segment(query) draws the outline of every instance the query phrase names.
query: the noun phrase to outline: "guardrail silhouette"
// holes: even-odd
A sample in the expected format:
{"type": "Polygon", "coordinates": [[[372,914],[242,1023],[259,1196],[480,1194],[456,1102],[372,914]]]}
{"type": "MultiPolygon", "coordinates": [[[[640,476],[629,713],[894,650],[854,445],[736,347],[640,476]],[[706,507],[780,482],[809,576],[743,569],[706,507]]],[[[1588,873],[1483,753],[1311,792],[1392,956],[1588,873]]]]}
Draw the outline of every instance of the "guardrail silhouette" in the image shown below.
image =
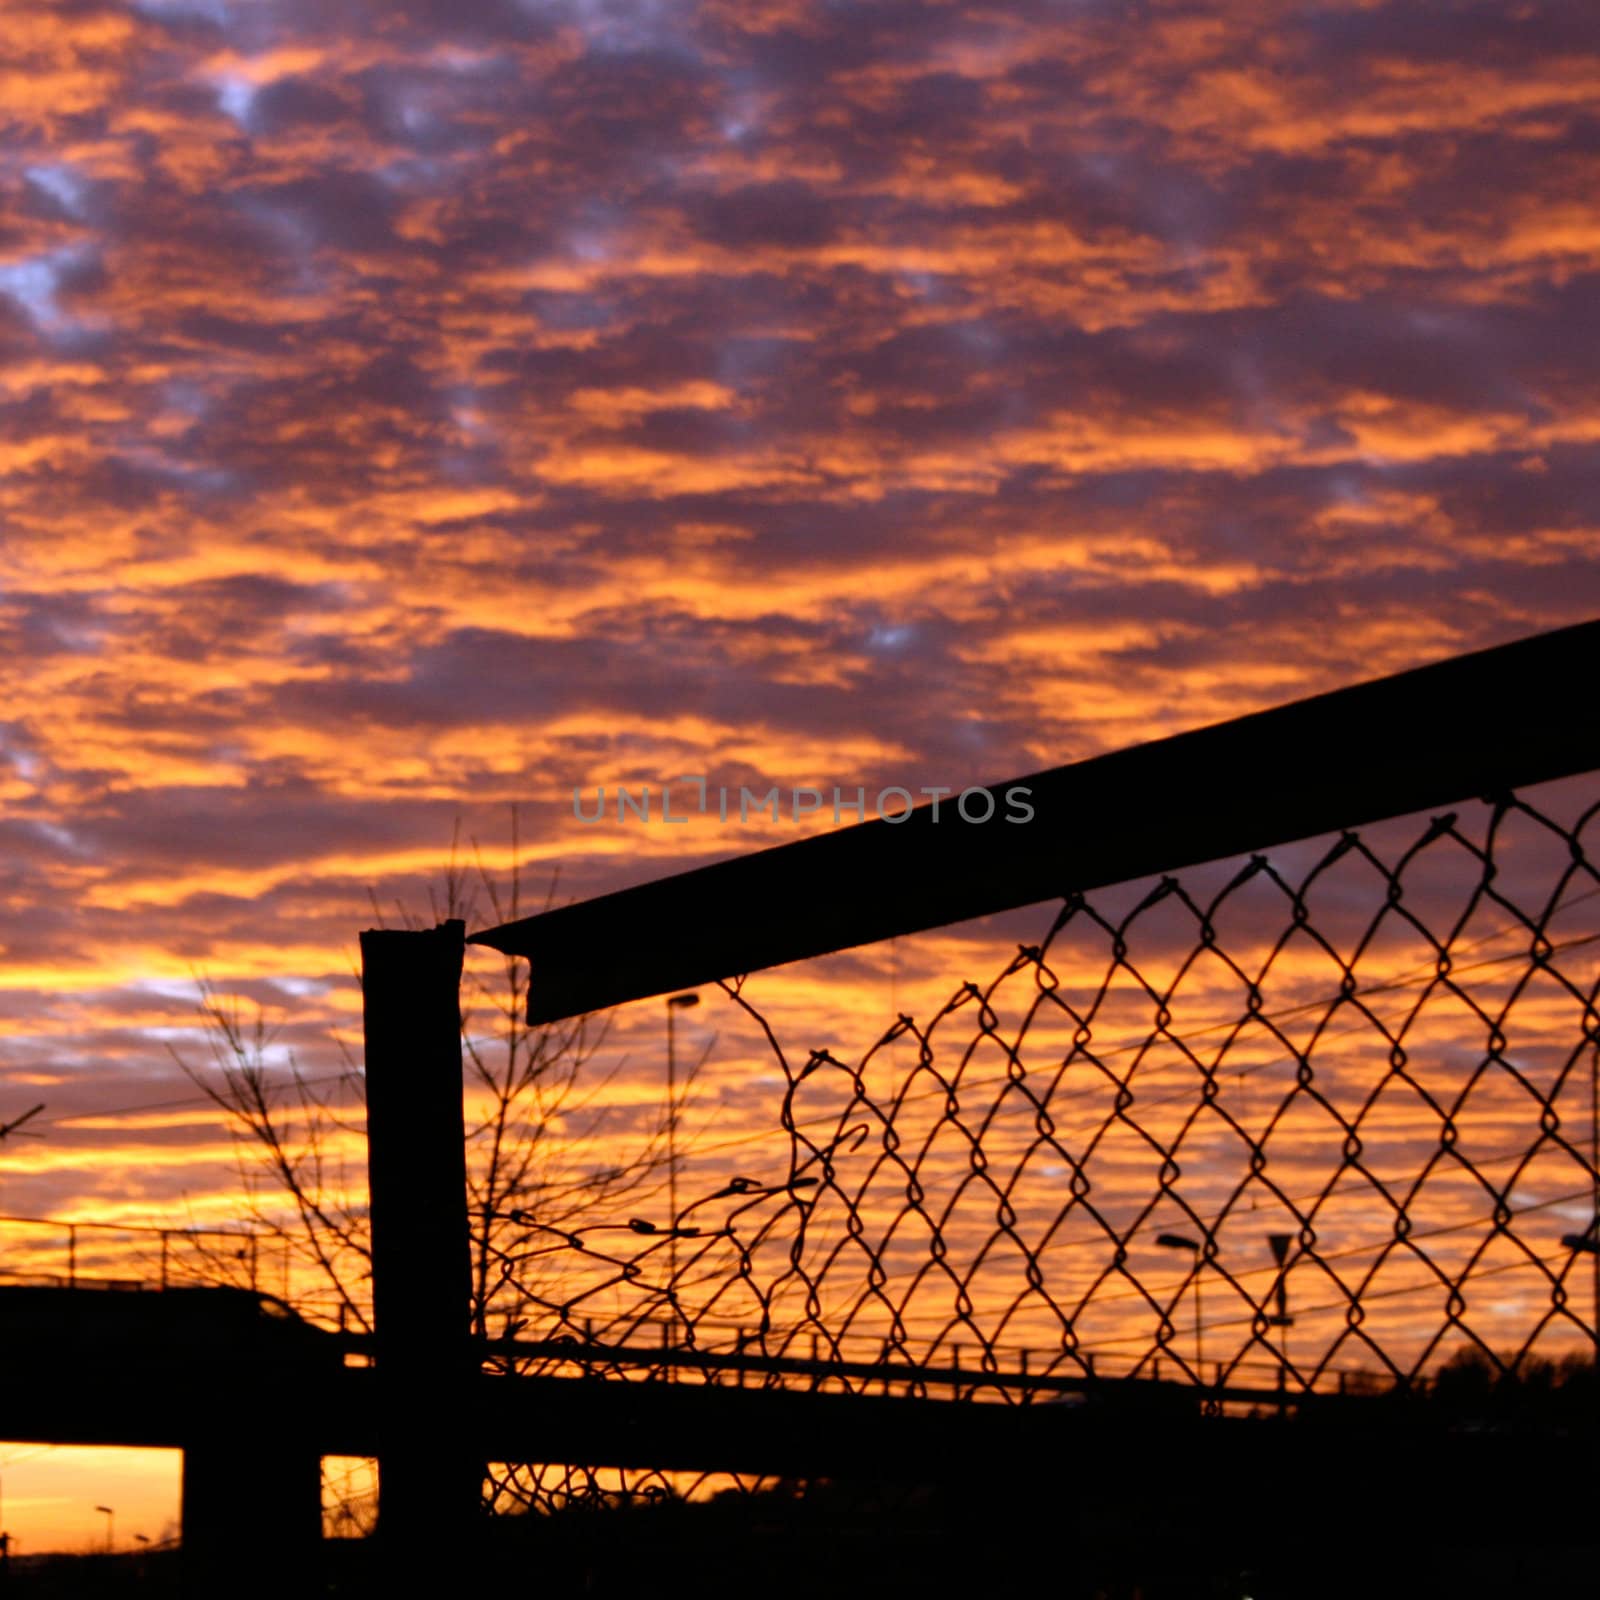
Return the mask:
{"type": "Polygon", "coordinates": [[[255,1231],[241,1227],[168,1226],[93,1219],[0,1215],[0,1288],[25,1286],[96,1289],[152,1289],[227,1285],[289,1296],[288,1266],[255,1231]]]}

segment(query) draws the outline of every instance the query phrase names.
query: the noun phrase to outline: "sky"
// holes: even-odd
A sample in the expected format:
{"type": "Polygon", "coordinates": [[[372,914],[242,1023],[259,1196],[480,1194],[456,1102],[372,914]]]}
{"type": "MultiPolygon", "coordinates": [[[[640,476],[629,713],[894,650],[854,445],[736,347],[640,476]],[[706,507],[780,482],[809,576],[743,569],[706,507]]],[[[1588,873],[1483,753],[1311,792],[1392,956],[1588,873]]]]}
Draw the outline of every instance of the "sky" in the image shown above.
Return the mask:
{"type": "Polygon", "coordinates": [[[173,1059],[206,1060],[197,983],[267,1006],[285,1052],[322,1071],[356,1038],[355,932],[398,904],[425,911],[456,846],[503,873],[515,852],[529,895],[586,896],[792,835],[795,824],[582,825],[571,792],[704,774],[713,785],[984,784],[1594,615],[1600,523],[1600,26],[1584,4],[1223,3],[805,4],[795,0],[88,0],[19,8],[0,46],[0,1117],[43,1101],[36,1140],[0,1151],[0,1208],[21,1216],[225,1222],[238,1209],[230,1142],[173,1059]]]}

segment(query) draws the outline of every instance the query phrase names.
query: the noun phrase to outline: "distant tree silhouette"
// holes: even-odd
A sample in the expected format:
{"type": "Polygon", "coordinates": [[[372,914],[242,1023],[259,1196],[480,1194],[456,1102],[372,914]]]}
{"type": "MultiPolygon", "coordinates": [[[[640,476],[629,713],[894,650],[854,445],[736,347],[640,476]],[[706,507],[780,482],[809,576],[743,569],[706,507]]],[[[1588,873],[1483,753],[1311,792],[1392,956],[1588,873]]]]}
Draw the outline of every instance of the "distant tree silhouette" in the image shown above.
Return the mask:
{"type": "Polygon", "coordinates": [[[1595,1366],[1590,1353],[1571,1352],[1555,1359],[1530,1357],[1514,1364],[1509,1356],[1494,1359],[1475,1345],[1464,1345],[1438,1368],[1426,1392],[1427,1401],[1463,1423],[1502,1426],[1561,1424],[1594,1419],[1597,1391],[1595,1366]]]}

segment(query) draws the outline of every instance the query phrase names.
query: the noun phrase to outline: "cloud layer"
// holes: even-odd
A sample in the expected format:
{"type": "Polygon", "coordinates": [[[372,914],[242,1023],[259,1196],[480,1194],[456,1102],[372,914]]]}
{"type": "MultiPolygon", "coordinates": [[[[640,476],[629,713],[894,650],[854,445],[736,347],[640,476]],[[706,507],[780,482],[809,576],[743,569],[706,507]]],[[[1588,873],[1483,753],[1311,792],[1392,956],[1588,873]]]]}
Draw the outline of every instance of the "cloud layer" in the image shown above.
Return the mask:
{"type": "MultiPolygon", "coordinates": [[[[197,970],[285,1012],[288,1044],[316,1066],[358,1016],[349,959],[369,898],[424,907],[458,822],[504,867],[513,802],[529,881],[587,895],[777,836],[750,829],[582,828],[571,817],[572,788],[706,773],[713,784],[958,784],[1006,777],[1593,614],[1600,511],[1600,35],[1574,4],[1233,3],[801,4],[794,0],[256,0],[39,4],[0,44],[0,938],[6,1107],[45,1097],[54,1115],[182,1098],[197,970]]],[[[228,1166],[213,1123],[53,1135],[54,1157],[10,1169],[8,1210],[161,1210],[185,1190],[225,1209],[228,1166]]]]}

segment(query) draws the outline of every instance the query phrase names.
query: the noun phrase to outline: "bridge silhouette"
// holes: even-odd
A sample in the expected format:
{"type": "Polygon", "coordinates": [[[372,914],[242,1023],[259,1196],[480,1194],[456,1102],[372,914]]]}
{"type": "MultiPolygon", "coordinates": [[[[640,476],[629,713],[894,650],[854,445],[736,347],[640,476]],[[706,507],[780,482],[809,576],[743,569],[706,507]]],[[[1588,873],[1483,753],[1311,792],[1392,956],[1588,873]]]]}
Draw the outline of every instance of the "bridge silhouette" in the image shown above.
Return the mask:
{"type": "MultiPolygon", "coordinates": [[[[1289,1528],[1312,1507],[1343,1504],[1378,1464],[1405,1454],[1407,1523],[1447,1525],[1466,1497],[1495,1482],[1497,1516],[1555,1525],[1584,1513],[1593,1440],[1579,1432],[1462,1433],[1376,1397],[1298,1396],[1286,1422],[1281,1391],[1227,1391],[1226,1400],[1250,1404],[1253,1414],[1205,1417],[1198,1392],[1185,1382],[1127,1378],[1069,1392],[1080,1404],[982,1405],[971,1398],[984,1375],[964,1372],[894,1375],[907,1383],[947,1382],[952,1398],[739,1387],[741,1374],[772,1374],[771,1362],[696,1364],[697,1381],[660,1382],[659,1351],[525,1343],[514,1354],[600,1370],[631,1365],[656,1374],[645,1381],[473,1372],[450,1390],[460,1410],[451,1435],[399,1433],[437,1472],[451,1446],[482,1462],[525,1458],[682,1473],[917,1483],[971,1492],[975,1462],[999,1465],[1011,1509],[1055,1501],[1057,1516],[1107,1515],[1103,1485],[1139,1484],[1139,1513],[1216,1537],[1217,1519],[1196,1485],[1249,1485],[1252,1517],[1289,1528]]],[[[76,1288],[0,1288],[0,1345],[25,1381],[10,1388],[2,1431],[16,1441],[180,1449],[186,1593],[261,1595],[300,1592],[320,1561],[322,1456],[383,1456],[414,1409],[377,1367],[346,1365],[372,1342],[315,1328],[269,1297],[229,1288],[108,1289],[76,1288]]],[[[407,1539],[413,1584],[456,1582],[472,1528],[458,1524],[449,1550],[407,1539]]],[[[794,1362],[781,1375],[817,1379],[823,1363],[794,1362]]],[[[859,1374],[885,1386],[882,1368],[859,1374]]],[[[1127,1490],[1111,1496],[1126,1517],[1127,1490]]]]}

